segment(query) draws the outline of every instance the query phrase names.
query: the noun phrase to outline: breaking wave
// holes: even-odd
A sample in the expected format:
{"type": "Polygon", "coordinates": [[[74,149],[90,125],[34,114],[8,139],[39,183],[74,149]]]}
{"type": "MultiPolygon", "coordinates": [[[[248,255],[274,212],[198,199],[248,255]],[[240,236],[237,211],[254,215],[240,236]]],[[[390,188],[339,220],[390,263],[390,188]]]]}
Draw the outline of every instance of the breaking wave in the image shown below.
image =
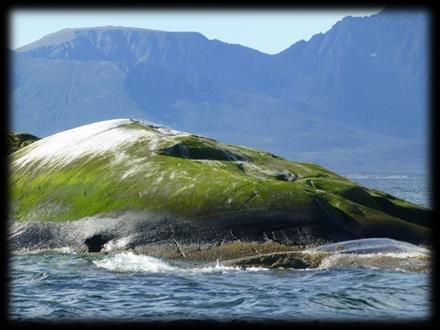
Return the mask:
{"type": "Polygon", "coordinates": [[[305,250],[308,252],[331,252],[343,254],[351,254],[392,253],[397,256],[397,255],[405,257],[412,256],[428,256],[430,253],[428,249],[409,243],[387,238],[370,238],[364,239],[351,240],[328,244],[305,250]]]}
{"type": "Polygon", "coordinates": [[[138,271],[149,272],[166,272],[173,271],[175,267],[173,267],[159,259],[153,257],[141,255],[136,255],[130,252],[126,253],[122,253],[111,256],[106,257],[100,260],[92,261],[96,266],[102,268],[115,271],[120,271],[122,272],[127,271],[140,272],[138,271]]]}
{"type": "Polygon", "coordinates": [[[329,256],[323,258],[320,264],[319,268],[354,267],[368,267],[398,270],[416,272],[426,272],[430,271],[431,254],[429,250],[412,244],[391,239],[381,238],[372,238],[370,239],[363,239],[347,241],[319,246],[305,251],[306,253],[325,252],[330,252],[329,256]]]}
{"type": "MultiPolygon", "coordinates": [[[[158,258],[152,257],[151,256],[137,255],[131,252],[121,253],[105,257],[103,259],[92,261],[98,267],[113,271],[124,272],[149,272],[153,273],[170,272],[201,273],[221,273],[233,271],[243,271],[244,269],[237,266],[228,266],[222,265],[218,260],[215,265],[211,266],[195,267],[189,268],[173,266],[158,258]]],[[[247,268],[246,271],[254,271],[267,270],[266,268],[258,267],[253,267],[251,268],[247,268]]]]}
{"type": "MultiPolygon", "coordinates": [[[[318,265],[311,268],[305,268],[301,270],[355,267],[365,267],[412,272],[431,272],[431,255],[428,249],[404,242],[381,238],[373,238],[348,241],[324,245],[305,250],[304,253],[318,257],[318,265]]],[[[245,271],[249,272],[269,270],[268,268],[260,267],[242,267],[235,265],[224,265],[220,262],[206,265],[197,266],[186,264],[173,265],[161,259],[149,256],[135,254],[131,251],[107,256],[93,262],[97,267],[118,272],[148,272],[153,273],[170,272],[193,273],[223,273],[245,271]]]]}

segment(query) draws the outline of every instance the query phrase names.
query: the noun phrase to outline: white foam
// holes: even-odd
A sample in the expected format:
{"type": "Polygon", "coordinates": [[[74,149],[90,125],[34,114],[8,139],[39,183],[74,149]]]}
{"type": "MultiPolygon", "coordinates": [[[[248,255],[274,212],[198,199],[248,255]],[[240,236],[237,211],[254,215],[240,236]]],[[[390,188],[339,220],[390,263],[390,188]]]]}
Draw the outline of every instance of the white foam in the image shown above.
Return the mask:
{"type": "Polygon", "coordinates": [[[215,266],[211,266],[187,268],[172,266],[165,262],[157,258],[141,255],[137,255],[131,252],[120,253],[102,258],[104,259],[92,261],[98,267],[113,271],[124,272],[149,272],[153,273],[168,272],[197,273],[226,273],[234,271],[248,271],[252,272],[265,270],[269,270],[261,267],[251,267],[246,269],[236,266],[226,266],[220,263],[218,260],[215,266]]]}
{"type": "Polygon", "coordinates": [[[216,266],[211,266],[196,268],[187,269],[183,270],[184,272],[195,273],[227,273],[233,271],[238,271],[243,270],[239,268],[241,267],[225,266],[218,263],[217,262],[216,266]]]}
{"type": "Polygon", "coordinates": [[[261,267],[249,267],[244,269],[244,268],[237,266],[226,266],[222,264],[218,259],[215,266],[197,267],[189,269],[184,269],[183,271],[187,272],[196,273],[224,273],[242,271],[252,272],[269,270],[269,269],[261,267]]]}
{"type": "Polygon", "coordinates": [[[174,268],[166,263],[156,258],[148,256],[140,255],[136,255],[131,252],[126,253],[121,253],[98,260],[92,262],[98,267],[114,271],[127,272],[151,272],[155,273],[160,272],[169,272],[174,270],[174,268]]]}

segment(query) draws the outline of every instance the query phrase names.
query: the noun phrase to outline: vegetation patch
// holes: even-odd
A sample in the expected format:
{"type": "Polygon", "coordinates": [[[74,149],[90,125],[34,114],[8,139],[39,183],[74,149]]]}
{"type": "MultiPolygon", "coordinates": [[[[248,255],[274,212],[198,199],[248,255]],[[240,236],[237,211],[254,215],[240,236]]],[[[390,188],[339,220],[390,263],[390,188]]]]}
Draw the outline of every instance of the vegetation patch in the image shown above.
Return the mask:
{"type": "MultiPolygon", "coordinates": [[[[81,142],[88,151],[98,150],[72,159],[67,165],[57,166],[56,154],[44,167],[41,159],[37,157],[24,165],[19,160],[34,148],[50,149],[50,143],[57,143],[56,139],[43,140],[11,154],[9,159],[11,172],[11,218],[16,221],[40,220],[57,222],[74,220],[105,213],[132,210],[152,212],[163,212],[181,218],[213,221],[226,215],[239,214],[245,217],[250,214],[283,214],[293,219],[301,212],[318,223],[326,223],[347,228],[356,228],[356,224],[367,225],[408,225],[412,228],[428,227],[429,210],[387,194],[360,186],[341,176],[314,164],[292,162],[260,150],[224,144],[211,139],[177,132],[135,121],[121,125],[121,129],[140,131],[137,139],[119,142],[118,148],[109,149],[105,152],[99,152],[99,145],[88,145],[87,141],[81,142]],[[324,203],[335,212],[317,212],[324,203]],[[354,226],[347,226],[347,222],[352,222],[354,226]],[[335,214],[331,220],[326,217],[335,214]]],[[[117,126],[112,132],[118,134],[117,126]]]]}
{"type": "Polygon", "coordinates": [[[239,153],[234,152],[225,148],[220,148],[214,143],[208,140],[203,140],[199,138],[193,136],[182,141],[170,147],[160,150],[158,153],[165,155],[183,158],[188,159],[204,159],[209,160],[232,161],[249,161],[248,157],[245,156],[239,153]]]}

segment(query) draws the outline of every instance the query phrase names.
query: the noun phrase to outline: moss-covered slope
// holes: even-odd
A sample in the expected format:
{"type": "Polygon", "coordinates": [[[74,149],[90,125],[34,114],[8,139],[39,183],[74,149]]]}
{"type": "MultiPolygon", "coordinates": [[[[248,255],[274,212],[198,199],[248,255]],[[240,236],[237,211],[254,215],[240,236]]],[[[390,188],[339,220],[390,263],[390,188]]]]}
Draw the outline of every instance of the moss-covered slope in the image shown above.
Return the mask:
{"type": "Polygon", "coordinates": [[[38,141],[10,155],[11,187],[10,218],[14,221],[66,222],[103,214],[118,214],[131,211],[145,213],[145,221],[149,221],[148,214],[162,214],[195,225],[217,224],[221,226],[242,224],[253,230],[262,224],[269,224],[275,241],[276,228],[308,226],[330,239],[368,237],[389,237],[411,241],[426,241],[429,235],[428,224],[429,210],[373,189],[362,187],[317,165],[288,161],[269,153],[244,147],[224,144],[208,138],[179,132],[153,124],[132,120],[122,119],[96,123],[60,133],[38,141]]]}

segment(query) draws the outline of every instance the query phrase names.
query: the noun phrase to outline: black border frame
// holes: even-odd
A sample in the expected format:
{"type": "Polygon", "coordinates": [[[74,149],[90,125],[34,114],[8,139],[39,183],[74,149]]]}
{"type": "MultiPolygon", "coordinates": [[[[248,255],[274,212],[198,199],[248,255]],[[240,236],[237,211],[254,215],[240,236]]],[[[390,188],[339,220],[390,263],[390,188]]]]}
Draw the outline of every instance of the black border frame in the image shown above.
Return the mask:
{"type": "Polygon", "coordinates": [[[3,32],[1,36],[3,43],[2,70],[4,77],[1,118],[0,122],[3,138],[1,157],[3,158],[1,162],[3,177],[0,193],[3,197],[2,219],[0,223],[0,290],[2,294],[0,316],[1,323],[9,327],[20,327],[40,325],[49,326],[77,327],[92,326],[97,328],[113,326],[154,327],[172,326],[211,327],[236,326],[244,327],[249,326],[305,326],[320,327],[327,326],[348,327],[379,326],[414,327],[429,327],[438,321],[437,311],[438,284],[435,276],[438,271],[438,258],[436,236],[438,232],[438,225],[436,221],[438,214],[438,184],[437,163],[435,155],[437,148],[437,134],[436,130],[437,112],[436,85],[438,87],[436,39],[438,27],[436,11],[434,5],[426,1],[413,2],[409,1],[368,1],[360,2],[340,1],[329,3],[316,1],[312,2],[286,2],[275,0],[268,2],[240,1],[212,1],[199,3],[192,1],[181,2],[175,1],[147,2],[126,0],[122,3],[117,3],[110,1],[92,1],[62,2],[50,0],[41,1],[37,4],[28,0],[20,0],[13,3],[2,2],[2,14],[3,32]],[[430,108],[429,117],[430,127],[429,131],[430,149],[430,178],[432,215],[431,219],[433,256],[433,267],[431,275],[431,317],[426,321],[399,321],[395,322],[371,321],[326,321],[294,322],[289,321],[271,322],[251,322],[238,320],[230,322],[206,321],[135,322],[101,321],[23,322],[13,321],[8,318],[8,288],[9,250],[7,242],[8,198],[7,135],[9,131],[10,88],[9,83],[9,66],[10,50],[7,48],[10,28],[9,19],[9,12],[15,9],[44,10],[55,9],[59,10],[66,9],[84,10],[103,9],[134,9],[138,8],[156,10],[229,10],[264,10],[295,9],[313,9],[314,6],[324,9],[357,8],[377,6],[381,6],[393,9],[424,9],[430,12],[430,108]]]}

